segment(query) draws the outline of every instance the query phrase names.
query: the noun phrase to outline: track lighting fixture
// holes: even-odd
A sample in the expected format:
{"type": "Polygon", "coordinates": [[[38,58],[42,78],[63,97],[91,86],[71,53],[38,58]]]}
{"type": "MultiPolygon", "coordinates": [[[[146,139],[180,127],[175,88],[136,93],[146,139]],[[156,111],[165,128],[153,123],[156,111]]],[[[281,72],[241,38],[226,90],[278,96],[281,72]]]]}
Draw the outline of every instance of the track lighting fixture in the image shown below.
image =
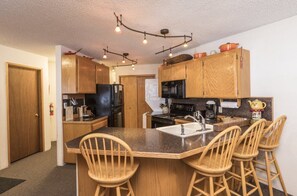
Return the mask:
{"type": "Polygon", "coordinates": [[[186,37],[184,37],[184,45],[183,45],[185,48],[188,47],[187,40],[186,42],[186,37]]]}
{"type": "Polygon", "coordinates": [[[192,32],[190,36],[188,35],[174,35],[170,36],[166,34],[170,33],[168,29],[162,29],[160,30],[160,34],[148,33],[144,31],[137,30],[130,27],[129,27],[123,23],[122,19],[122,15],[120,13],[120,16],[117,16],[115,12],[114,13],[117,21],[117,25],[116,29],[120,25],[131,31],[142,34],[144,35],[143,44],[147,44],[147,40],[146,37],[147,35],[156,37],[165,38],[184,38],[184,41],[181,43],[166,49],[162,48],[164,49],[160,51],[155,53],[155,54],[159,54],[165,52],[183,45],[185,47],[187,47],[189,42],[191,42],[193,37],[192,32]]]}
{"type": "MultiPolygon", "coordinates": [[[[107,57],[105,49],[104,52],[103,59],[106,59],[107,57]]],[[[107,49],[108,51],[108,46],[107,49]]]]}
{"type": "Polygon", "coordinates": [[[107,59],[105,58],[107,58],[106,54],[108,53],[113,54],[119,56],[123,57],[122,58],[122,63],[126,63],[126,60],[130,61],[132,63],[130,64],[121,65],[117,65],[117,67],[120,66],[128,66],[137,64],[137,60],[134,60],[127,57],[129,54],[130,53],[124,53],[122,54],[110,51],[108,48],[108,45],[106,49],[103,49],[104,53],[103,58],[107,59]]]}
{"type": "Polygon", "coordinates": [[[146,33],[145,31],[144,33],[144,37],[143,44],[147,44],[146,33]]]}
{"type": "Polygon", "coordinates": [[[169,57],[172,57],[173,55],[170,47],[170,50],[169,57]]]}
{"type": "Polygon", "coordinates": [[[119,26],[119,20],[117,20],[117,25],[115,29],[115,32],[120,33],[121,31],[120,27],[119,26]]]}

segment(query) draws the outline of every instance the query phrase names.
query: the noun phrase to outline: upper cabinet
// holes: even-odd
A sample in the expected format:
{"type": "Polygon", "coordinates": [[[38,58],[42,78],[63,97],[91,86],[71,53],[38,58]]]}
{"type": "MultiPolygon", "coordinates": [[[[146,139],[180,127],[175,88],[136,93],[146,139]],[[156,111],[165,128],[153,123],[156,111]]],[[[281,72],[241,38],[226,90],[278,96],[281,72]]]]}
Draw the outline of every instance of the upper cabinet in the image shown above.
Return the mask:
{"type": "Polygon", "coordinates": [[[162,66],[162,69],[158,71],[160,75],[161,81],[165,81],[180,80],[186,79],[186,76],[185,63],[177,63],[179,64],[174,64],[166,66],[162,66]]]}
{"type": "Polygon", "coordinates": [[[184,79],[186,80],[186,97],[189,98],[243,98],[250,96],[250,55],[249,51],[240,48],[198,59],[196,59],[172,65],[159,67],[159,79],[160,83],[163,81],[179,80],[184,79]]]}
{"type": "Polygon", "coordinates": [[[249,51],[242,49],[237,49],[206,57],[203,59],[204,97],[211,98],[242,98],[250,96],[250,56],[249,51]]]}
{"type": "Polygon", "coordinates": [[[203,97],[203,68],[202,66],[203,64],[201,60],[194,60],[192,61],[188,61],[186,64],[186,97],[189,98],[194,97],[192,98],[199,97],[203,97]]]}
{"type": "Polygon", "coordinates": [[[94,62],[89,59],[88,58],[75,55],[63,55],[62,60],[62,93],[65,94],[86,93],[96,93],[96,71],[94,62]]]}
{"type": "Polygon", "coordinates": [[[109,71],[109,67],[106,66],[102,64],[96,63],[96,84],[109,84],[110,82],[109,71]]]}

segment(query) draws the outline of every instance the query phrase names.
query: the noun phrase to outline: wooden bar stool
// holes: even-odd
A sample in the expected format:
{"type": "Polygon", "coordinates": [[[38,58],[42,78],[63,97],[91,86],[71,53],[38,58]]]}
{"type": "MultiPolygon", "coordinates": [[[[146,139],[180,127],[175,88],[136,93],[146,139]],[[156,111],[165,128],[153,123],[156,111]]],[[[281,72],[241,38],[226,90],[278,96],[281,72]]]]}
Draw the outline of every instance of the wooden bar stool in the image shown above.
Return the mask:
{"type": "Polygon", "coordinates": [[[230,191],[224,174],[231,168],[232,164],[231,160],[234,149],[238,140],[241,128],[237,126],[233,126],[224,130],[215,137],[205,148],[201,154],[197,155],[184,159],[184,162],[190,166],[195,169],[188,189],[187,196],[190,196],[193,190],[204,195],[208,195],[213,196],[225,191],[227,195],[230,195],[230,191]],[[203,190],[199,187],[196,186],[200,184],[204,181],[204,188],[203,190]]]}
{"type": "Polygon", "coordinates": [[[273,196],[273,192],[272,181],[276,179],[278,177],[279,179],[285,195],[288,195],[287,192],[284,181],[282,177],[281,172],[274,153],[275,149],[279,146],[279,142],[283,129],[285,123],[287,118],[285,115],[281,115],[283,116],[278,117],[268,128],[264,130],[263,136],[260,142],[259,146],[259,150],[264,152],[265,156],[265,162],[263,161],[255,160],[256,166],[256,170],[259,171],[263,171],[267,174],[267,179],[265,179],[258,177],[260,181],[265,182],[268,184],[270,196],[273,196]],[[271,171],[271,164],[273,164],[275,168],[275,171],[271,171]]]}
{"type": "Polygon", "coordinates": [[[253,160],[259,153],[258,149],[259,143],[263,134],[264,127],[267,120],[261,119],[253,124],[240,136],[235,149],[232,157],[233,165],[231,169],[232,170],[227,173],[231,175],[227,179],[228,182],[230,179],[232,184],[230,189],[232,194],[240,196],[241,195],[245,196],[250,195],[257,190],[260,196],[263,196],[261,189],[253,164],[253,160]],[[251,174],[254,179],[256,186],[255,186],[247,181],[246,178],[250,176],[251,174]],[[241,183],[237,188],[239,189],[235,192],[234,184],[235,180],[241,183]],[[253,188],[247,193],[247,186],[253,188]],[[242,193],[240,194],[237,193],[239,190],[242,186],[242,193]],[[236,168],[239,166],[240,169],[239,172],[236,172],[236,168]]]}
{"type": "Polygon", "coordinates": [[[129,180],[134,174],[138,168],[139,164],[134,162],[131,148],[123,141],[111,135],[98,133],[93,133],[95,134],[90,134],[82,138],[79,146],[82,154],[86,161],[88,166],[88,173],[89,177],[98,183],[95,194],[95,196],[99,195],[104,195],[111,188],[115,188],[117,196],[121,195],[121,190],[124,190],[128,192],[127,195],[134,195],[133,189],[129,180]],[[126,187],[124,186],[126,183],[126,187]]]}

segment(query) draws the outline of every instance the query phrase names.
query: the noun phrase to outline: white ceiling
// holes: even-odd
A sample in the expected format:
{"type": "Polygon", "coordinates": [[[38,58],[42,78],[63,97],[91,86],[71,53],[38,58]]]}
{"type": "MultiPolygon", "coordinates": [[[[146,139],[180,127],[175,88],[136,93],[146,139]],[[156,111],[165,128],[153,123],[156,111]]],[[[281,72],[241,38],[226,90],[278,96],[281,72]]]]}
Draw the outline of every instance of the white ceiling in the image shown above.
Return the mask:
{"type": "MultiPolygon", "coordinates": [[[[122,14],[124,23],[128,26],[139,30],[158,34],[161,28],[166,28],[170,29],[170,35],[181,35],[193,33],[193,40],[189,45],[189,49],[202,44],[264,25],[286,18],[297,15],[297,0],[291,0],[169,0],[62,0],[0,0],[0,44],[39,54],[54,59],[54,45],[63,45],[76,50],[83,48],[81,52],[94,58],[102,60],[103,50],[107,45],[111,51],[120,53],[128,52],[131,59],[138,59],[139,64],[161,63],[163,58],[167,57],[168,53],[163,53],[155,56],[156,51],[162,50],[162,46],[169,47],[175,44],[177,40],[148,37],[148,45],[142,45],[143,36],[123,28],[121,34],[116,34],[114,30],[116,23],[113,13],[122,14]]],[[[121,57],[109,55],[113,65],[117,62],[121,63],[121,57]]],[[[185,49],[181,47],[173,52],[177,52],[185,49]]]]}

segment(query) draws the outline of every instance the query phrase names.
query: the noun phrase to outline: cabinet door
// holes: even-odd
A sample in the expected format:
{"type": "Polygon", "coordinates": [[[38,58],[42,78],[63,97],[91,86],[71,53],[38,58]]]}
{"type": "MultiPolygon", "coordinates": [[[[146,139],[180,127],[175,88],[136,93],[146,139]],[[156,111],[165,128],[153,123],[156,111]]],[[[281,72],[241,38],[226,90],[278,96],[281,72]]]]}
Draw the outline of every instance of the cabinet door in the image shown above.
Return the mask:
{"type": "Polygon", "coordinates": [[[108,84],[110,83],[109,78],[109,67],[105,66],[106,65],[96,63],[96,84],[108,84]]]}
{"type": "Polygon", "coordinates": [[[96,75],[96,71],[94,62],[91,61],[91,60],[84,57],[79,57],[79,56],[77,57],[78,61],[78,74],[77,72],[78,78],[78,93],[96,93],[96,79],[95,81],[96,75]]]}
{"type": "Polygon", "coordinates": [[[177,64],[171,65],[171,79],[169,80],[182,80],[186,78],[185,63],[184,61],[183,63],[179,63],[177,64]]]}
{"type": "Polygon", "coordinates": [[[77,71],[76,56],[74,55],[63,55],[62,60],[62,92],[63,94],[72,93],[76,93],[77,91],[77,71]]]}
{"type": "Polygon", "coordinates": [[[103,66],[103,76],[101,77],[103,77],[102,81],[103,79],[103,84],[110,84],[110,78],[109,71],[109,67],[108,67],[104,65],[103,66]]]}
{"type": "Polygon", "coordinates": [[[168,81],[172,80],[171,77],[171,69],[172,71],[171,66],[161,66],[161,76],[162,82],[164,81],[168,81]]]}
{"type": "Polygon", "coordinates": [[[237,82],[238,81],[237,74],[237,60],[235,52],[230,52],[224,53],[207,58],[203,61],[204,65],[203,64],[204,86],[204,97],[217,98],[237,98],[238,87],[237,82]]]}
{"type": "Polygon", "coordinates": [[[186,97],[191,98],[199,97],[203,97],[203,76],[202,61],[200,60],[197,60],[189,62],[186,65],[186,97]]]}

